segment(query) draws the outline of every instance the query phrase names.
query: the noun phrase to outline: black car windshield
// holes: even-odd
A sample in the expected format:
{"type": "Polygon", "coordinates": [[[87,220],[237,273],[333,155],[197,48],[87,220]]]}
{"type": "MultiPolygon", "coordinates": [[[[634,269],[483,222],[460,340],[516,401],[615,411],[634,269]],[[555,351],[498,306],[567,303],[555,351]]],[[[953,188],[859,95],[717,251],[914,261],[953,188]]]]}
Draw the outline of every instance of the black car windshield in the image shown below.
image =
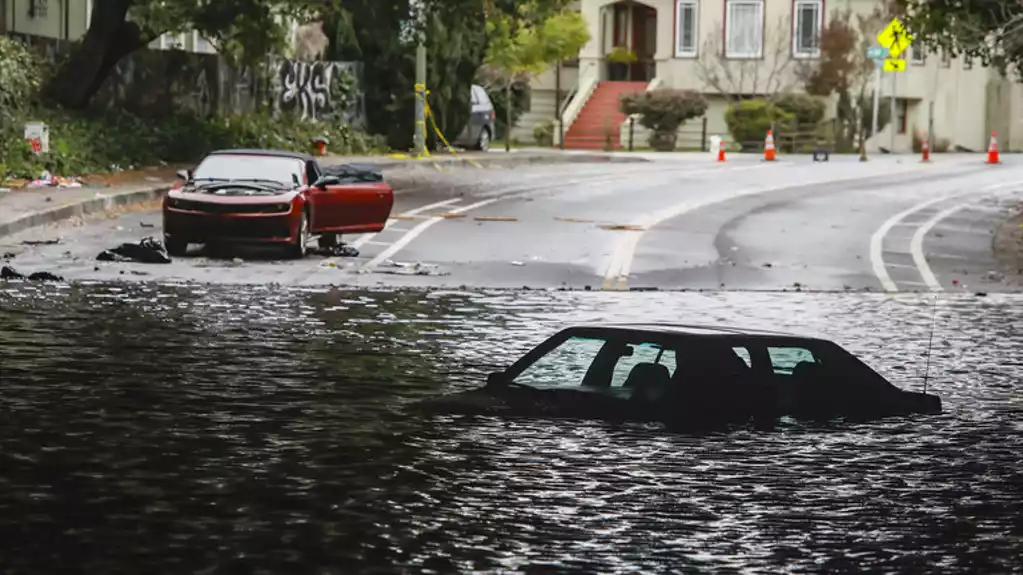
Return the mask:
{"type": "Polygon", "coordinates": [[[197,181],[243,180],[250,181],[275,181],[287,186],[292,186],[296,182],[301,182],[304,169],[304,164],[302,160],[294,158],[260,155],[225,154],[207,156],[194,171],[193,179],[197,181]]]}

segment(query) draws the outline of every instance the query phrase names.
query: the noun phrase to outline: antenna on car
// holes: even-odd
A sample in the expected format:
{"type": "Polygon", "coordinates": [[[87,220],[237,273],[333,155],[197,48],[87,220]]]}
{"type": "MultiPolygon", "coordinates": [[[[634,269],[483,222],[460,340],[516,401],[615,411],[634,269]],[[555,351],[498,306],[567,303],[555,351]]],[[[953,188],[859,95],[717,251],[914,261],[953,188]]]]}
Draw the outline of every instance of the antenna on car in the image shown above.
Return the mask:
{"type": "Polygon", "coordinates": [[[923,375],[924,383],[923,393],[926,394],[928,389],[929,367],[933,343],[933,339],[935,328],[937,304],[938,299],[936,294],[934,297],[932,308],[932,320],[930,330],[928,346],[926,357],[924,376],[923,375]]]}

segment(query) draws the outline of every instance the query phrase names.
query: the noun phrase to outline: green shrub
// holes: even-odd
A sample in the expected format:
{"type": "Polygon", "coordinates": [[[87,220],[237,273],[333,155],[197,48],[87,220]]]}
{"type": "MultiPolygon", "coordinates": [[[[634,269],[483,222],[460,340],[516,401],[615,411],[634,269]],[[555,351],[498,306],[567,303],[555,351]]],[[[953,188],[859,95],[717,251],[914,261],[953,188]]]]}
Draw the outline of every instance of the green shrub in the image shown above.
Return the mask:
{"type": "Polygon", "coordinates": [[[63,177],[168,163],[182,163],[195,161],[214,149],[231,148],[274,148],[305,152],[311,150],[311,138],[324,135],[329,141],[328,152],[336,154],[363,154],[384,150],[383,142],[377,137],[369,137],[347,125],[328,122],[317,123],[293,117],[273,117],[266,113],[206,119],[183,113],[172,114],[160,119],[144,119],[122,111],[75,113],[46,108],[31,110],[30,118],[48,123],[50,130],[50,153],[34,155],[23,140],[17,139],[0,148],[0,181],[5,177],[35,178],[45,169],[63,177]]]}
{"type": "Polygon", "coordinates": [[[533,136],[537,145],[543,147],[553,147],[554,123],[552,120],[545,120],[536,124],[533,129],[533,136]]]}
{"type": "MultiPolygon", "coordinates": [[[[0,148],[6,150],[7,146],[12,145],[11,140],[20,140],[24,113],[36,98],[39,85],[40,63],[35,54],[20,42],[0,35],[0,148]]],[[[4,156],[0,156],[1,163],[4,156]]]]}
{"type": "Polygon", "coordinates": [[[649,144],[656,150],[674,150],[677,143],[678,130],[687,120],[702,116],[706,111],[708,103],[701,93],[692,90],[656,89],[656,90],[627,94],[621,97],[619,109],[627,115],[640,114],[640,124],[650,130],[649,144]]]}
{"type": "Polygon", "coordinates": [[[797,93],[786,93],[775,99],[775,105],[785,112],[792,115],[796,125],[801,128],[812,129],[823,120],[826,110],[826,104],[821,98],[807,94],[797,93]]]}
{"type": "Polygon", "coordinates": [[[735,141],[744,149],[758,149],[762,147],[768,130],[774,126],[775,130],[782,131],[791,129],[794,123],[794,115],[787,112],[777,106],[762,99],[751,99],[742,101],[729,107],[725,114],[725,120],[730,133],[735,141]]]}

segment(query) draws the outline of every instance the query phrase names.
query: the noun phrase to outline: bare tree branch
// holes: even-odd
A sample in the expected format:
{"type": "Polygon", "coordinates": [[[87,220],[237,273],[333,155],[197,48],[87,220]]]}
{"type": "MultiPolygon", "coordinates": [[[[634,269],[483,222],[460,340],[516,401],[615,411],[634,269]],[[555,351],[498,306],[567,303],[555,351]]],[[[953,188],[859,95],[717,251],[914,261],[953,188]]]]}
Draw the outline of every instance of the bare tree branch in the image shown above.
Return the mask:
{"type": "MultiPolygon", "coordinates": [[[[789,42],[790,34],[788,17],[781,17],[774,28],[766,29],[763,39],[763,58],[728,58],[721,36],[714,34],[705,41],[697,62],[697,75],[707,88],[717,92],[734,102],[739,101],[748,96],[763,96],[770,100],[790,91],[800,83],[796,62],[792,55],[789,42]]],[[[721,27],[720,21],[715,27],[721,27]]]]}

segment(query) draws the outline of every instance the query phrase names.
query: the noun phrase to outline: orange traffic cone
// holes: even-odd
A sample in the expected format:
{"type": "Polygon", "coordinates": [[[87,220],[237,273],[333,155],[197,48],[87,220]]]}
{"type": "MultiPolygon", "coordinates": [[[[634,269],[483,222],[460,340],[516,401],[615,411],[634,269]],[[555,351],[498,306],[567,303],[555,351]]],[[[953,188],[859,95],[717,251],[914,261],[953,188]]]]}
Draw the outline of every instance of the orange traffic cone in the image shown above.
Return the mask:
{"type": "Polygon", "coordinates": [[[775,148],[772,130],[768,130],[767,135],[765,140],[764,161],[775,161],[775,148]]]}
{"type": "Polygon", "coordinates": [[[924,133],[922,142],[921,146],[922,156],[922,162],[930,162],[929,137],[927,133],[924,133]]]}
{"type": "Polygon", "coordinates": [[[719,146],[717,161],[720,162],[726,162],[725,148],[725,144],[723,140],[719,146]]]}
{"type": "Polygon", "coordinates": [[[992,132],[991,136],[987,155],[987,159],[986,163],[991,164],[996,164],[1000,163],[997,140],[996,132],[992,132]]]}

